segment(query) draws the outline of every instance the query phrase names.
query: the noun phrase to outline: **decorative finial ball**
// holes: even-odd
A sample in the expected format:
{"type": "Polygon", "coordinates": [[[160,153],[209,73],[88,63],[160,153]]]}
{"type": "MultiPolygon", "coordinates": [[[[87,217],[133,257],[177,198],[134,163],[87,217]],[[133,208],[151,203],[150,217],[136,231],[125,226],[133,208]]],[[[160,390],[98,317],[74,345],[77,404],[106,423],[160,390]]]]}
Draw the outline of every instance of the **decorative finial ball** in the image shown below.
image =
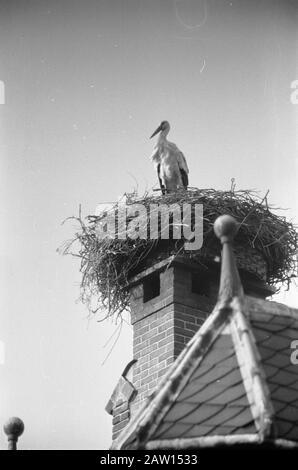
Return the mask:
{"type": "Polygon", "coordinates": [[[228,241],[232,241],[236,234],[238,230],[238,224],[234,218],[232,216],[228,215],[222,215],[217,218],[214,224],[214,231],[217,237],[223,242],[228,241]]]}
{"type": "Polygon", "coordinates": [[[17,438],[23,433],[24,429],[24,424],[22,420],[20,418],[16,417],[12,417],[8,419],[3,428],[6,435],[8,436],[12,436],[17,438]]]}

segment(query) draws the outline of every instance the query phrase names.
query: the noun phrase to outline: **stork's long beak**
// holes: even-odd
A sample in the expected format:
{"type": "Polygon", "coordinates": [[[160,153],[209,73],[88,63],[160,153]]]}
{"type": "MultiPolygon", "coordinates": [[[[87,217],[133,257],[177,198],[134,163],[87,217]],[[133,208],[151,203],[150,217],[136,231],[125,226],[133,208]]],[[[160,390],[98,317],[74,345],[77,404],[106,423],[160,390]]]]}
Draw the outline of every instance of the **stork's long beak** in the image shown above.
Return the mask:
{"type": "Polygon", "coordinates": [[[158,133],[162,130],[161,125],[154,131],[155,132],[151,135],[150,140],[152,138],[158,133]]]}

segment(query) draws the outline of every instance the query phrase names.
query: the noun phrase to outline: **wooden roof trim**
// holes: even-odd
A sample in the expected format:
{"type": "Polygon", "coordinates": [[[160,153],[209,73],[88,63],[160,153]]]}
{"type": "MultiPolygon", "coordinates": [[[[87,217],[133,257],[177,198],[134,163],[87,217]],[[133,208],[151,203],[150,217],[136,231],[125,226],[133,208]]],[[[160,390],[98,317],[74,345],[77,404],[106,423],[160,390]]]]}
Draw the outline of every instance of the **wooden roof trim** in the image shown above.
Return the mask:
{"type": "MultiPolygon", "coordinates": [[[[187,449],[210,448],[224,445],[229,446],[245,444],[263,444],[258,434],[240,434],[238,435],[231,435],[225,436],[219,435],[199,437],[189,438],[182,438],[154,440],[148,442],[145,447],[146,450],[158,450],[173,449],[180,450],[187,449]]],[[[276,447],[285,448],[298,448],[298,443],[294,441],[283,439],[270,439],[267,441],[276,447]]]]}

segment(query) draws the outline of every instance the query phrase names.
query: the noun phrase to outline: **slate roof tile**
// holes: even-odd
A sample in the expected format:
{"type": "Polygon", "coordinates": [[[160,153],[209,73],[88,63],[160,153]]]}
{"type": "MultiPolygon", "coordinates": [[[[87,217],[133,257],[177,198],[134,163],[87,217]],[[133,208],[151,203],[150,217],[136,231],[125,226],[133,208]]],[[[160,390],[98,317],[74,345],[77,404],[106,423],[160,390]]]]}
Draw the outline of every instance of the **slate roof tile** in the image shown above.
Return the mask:
{"type": "Polygon", "coordinates": [[[279,334],[275,334],[277,335],[273,335],[269,336],[266,340],[261,341],[262,346],[266,348],[271,349],[276,352],[277,351],[282,351],[289,352],[291,347],[290,345],[290,341],[289,339],[284,337],[279,334]]]}
{"type": "MultiPolygon", "coordinates": [[[[246,394],[243,393],[243,389],[240,382],[239,381],[237,386],[226,387],[224,391],[220,392],[219,390],[217,395],[213,397],[209,395],[209,398],[207,395],[205,401],[208,402],[212,399],[212,403],[217,404],[225,405],[230,403],[234,405],[234,406],[243,406],[247,405],[247,401],[246,394]],[[238,405],[235,402],[236,399],[240,400],[241,397],[243,401],[238,401],[238,405]]],[[[212,388],[218,388],[216,387],[218,386],[214,387],[212,388]]]]}
{"type": "Polygon", "coordinates": [[[213,364],[217,364],[219,365],[226,364],[227,361],[233,356],[234,352],[233,350],[229,349],[226,350],[219,348],[215,350],[213,350],[213,353],[211,358],[206,358],[205,364],[206,363],[207,365],[208,363],[213,364]]]}
{"type": "MultiPolygon", "coordinates": [[[[213,416],[218,414],[221,410],[223,405],[204,404],[194,407],[194,408],[192,412],[180,418],[180,421],[184,423],[185,424],[197,424],[205,421],[209,421],[213,416]]],[[[165,419],[165,421],[169,421],[170,417],[169,419],[168,414],[165,419]]],[[[170,416],[173,417],[173,415],[170,416]]]]}
{"type": "Polygon", "coordinates": [[[232,387],[242,381],[241,375],[239,373],[239,369],[235,363],[235,368],[228,371],[230,372],[223,376],[219,379],[219,384],[222,386],[228,386],[232,387]]]}
{"type": "MultiPolygon", "coordinates": [[[[252,315],[252,320],[256,320],[258,324],[258,329],[262,330],[267,331],[272,334],[273,332],[276,333],[282,331],[284,328],[284,326],[276,323],[275,322],[271,323],[268,319],[268,322],[265,322],[259,321],[259,317],[255,318],[255,315],[252,315]]],[[[271,316],[271,320],[275,317],[271,316]]]]}
{"type": "Polygon", "coordinates": [[[288,433],[292,431],[293,425],[291,422],[278,419],[280,420],[277,421],[278,433],[279,435],[285,437],[288,433]]]}
{"type": "Polygon", "coordinates": [[[194,411],[197,405],[197,403],[194,404],[185,402],[186,401],[180,401],[178,406],[173,406],[167,415],[167,416],[165,421],[170,422],[176,422],[184,420],[185,422],[186,417],[192,414],[194,411]]]}
{"type": "Polygon", "coordinates": [[[276,399],[285,403],[289,404],[293,402],[294,402],[298,403],[298,398],[297,391],[289,387],[279,386],[272,394],[273,401],[276,399]]]}
{"type": "Polygon", "coordinates": [[[226,424],[230,426],[231,428],[236,427],[242,426],[247,423],[252,421],[252,416],[249,407],[231,406],[227,406],[223,407],[221,411],[215,414],[208,419],[208,424],[213,425],[221,425],[226,424]]]}
{"type": "MultiPolygon", "coordinates": [[[[225,428],[230,434],[242,427],[251,424],[253,420],[243,383],[232,341],[230,334],[224,334],[217,339],[208,352],[199,366],[192,374],[184,388],[163,418],[163,425],[157,430],[152,438],[168,439],[175,434],[173,428],[178,422],[184,425],[183,437],[213,433],[215,428],[221,427],[223,433],[225,428]],[[205,372],[199,374],[200,369],[205,372]]],[[[250,431],[255,433],[255,427],[251,425],[250,431]]],[[[183,429],[179,426],[179,432],[183,429]]]]}
{"type": "Polygon", "coordinates": [[[293,441],[297,441],[298,439],[298,437],[297,426],[293,426],[292,429],[285,434],[285,438],[290,440],[293,441]]]}
{"type": "Polygon", "coordinates": [[[298,327],[297,323],[294,322],[291,328],[285,328],[280,331],[279,334],[280,335],[285,338],[291,341],[293,340],[297,340],[297,331],[298,327]]]}
{"type": "Polygon", "coordinates": [[[223,378],[230,373],[231,369],[237,367],[237,363],[236,365],[234,357],[229,363],[229,367],[228,365],[219,365],[216,367],[210,367],[209,371],[208,371],[204,374],[198,378],[194,377],[193,380],[197,382],[199,384],[209,384],[214,382],[223,378]]]}
{"type": "Polygon", "coordinates": [[[298,319],[285,315],[273,315],[268,322],[260,322],[256,314],[253,314],[251,321],[252,328],[261,359],[271,397],[272,404],[275,411],[275,421],[277,425],[279,437],[289,439],[298,440],[298,366],[291,363],[291,341],[298,338],[298,319]],[[266,337],[266,330],[270,336],[266,337]]]}
{"type": "MultiPolygon", "coordinates": [[[[291,352],[292,352],[290,348],[284,348],[283,350],[279,349],[278,351],[277,347],[273,352],[272,356],[268,358],[268,361],[264,361],[264,366],[267,366],[267,362],[271,365],[275,364],[274,365],[280,370],[286,370],[287,372],[291,372],[295,374],[297,374],[298,370],[298,367],[292,367],[293,365],[291,362],[291,352]]],[[[298,330],[297,333],[298,335],[298,330]]]]}
{"type": "Polygon", "coordinates": [[[286,407],[289,406],[283,402],[279,401],[280,400],[275,399],[273,404],[275,412],[278,413],[286,407]]]}
{"type": "Polygon", "coordinates": [[[295,382],[298,386],[298,374],[295,374],[290,371],[286,370],[276,370],[278,371],[269,378],[272,383],[288,385],[295,385],[295,382]]]}
{"type": "Polygon", "coordinates": [[[236,406],[247,406],[247,396],[246,391],[242,396],[237,399],[232,401],[231,403],[236,406]]]}
{"type": "Polygon", "coordinates": [[[296,426],[298,426],[298,407],[288,405],[279,411],[278,416],[279,418],[289,422],[296,423],[296,426]]]}
{"type": "Polygon", "coordinates": [[[261,345],[258,348],[262,359],[265,365],[267,363],[276,367],[279,369],[286,367],[290,364],[290,355],[285,354],[281,353],[277,355],[275,351],[271,349],[266,348],[261,345]]]}
{"type": "Polygon", "coordinates": [[[169,439],[174,438],[185,437],[185,434],[187,430],[191,429],[192,426],[188,424],[178,422],[174,422],[168,423],[169,422],[164,422],[162,426],[159,430],[154,436],[154,438],[169,439]]]}
{"type": "Polygon", "coordinates": [[[291,383],[291,388],[296,390],[298,393],[298,380],[294,381],[296,382],[291,383]]]}
{"type": "Polygon", "coordinates": [[[256,433],[256,428],[254,420],[253,420],[242,426],[238,428],[236,428],[230,433],[233,434],[252,434],[256,433]]]}

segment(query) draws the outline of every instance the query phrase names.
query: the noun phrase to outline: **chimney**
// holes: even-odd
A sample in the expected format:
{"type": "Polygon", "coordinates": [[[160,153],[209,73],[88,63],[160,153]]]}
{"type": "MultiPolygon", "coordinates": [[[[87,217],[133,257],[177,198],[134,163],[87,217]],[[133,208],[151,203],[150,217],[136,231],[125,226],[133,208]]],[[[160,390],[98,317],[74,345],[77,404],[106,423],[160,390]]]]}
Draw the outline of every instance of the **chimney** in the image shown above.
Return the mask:
{"type": "MultiPolygon", "coordinates": [[[[133,385],[136,390],[135,398],[131,404],[131,415],[135,413],[146,397],[154,391],[163,376],[174,361],[211,312],[217,300],[219,284],[219,263],[200,264],[188,258],[178,256],[155,264],[136,275],[131,281],[131,322],[133,326],[133,356],[136,361],[133,368],[133,385]]],[[[239,251],[237,258],[239,264],[243,286],[246,294],[262,298],[272,295],[273,291],[264,281],[266,274],[266,263],[253,249],[246,250],[246,257],[242,247],[239,251]]]]}
{"type": "Polygon", "coordinates": [[[145,398],[155,390],[160,380],[191,338],[203,323],[211,311],[216,299],[216,292],[214,282],[206,273],[198,271],[197,267],[192,262],[181,259],[174,259],[168,267],[169,260],[165,260],[141,272],[132,280],[131,295],[131,322],[133,326],[133,356],[136,361],[133,371],[133,384],[137,392],[135,399],[132,403],[132,414],[134,414],[145,398]]]}

